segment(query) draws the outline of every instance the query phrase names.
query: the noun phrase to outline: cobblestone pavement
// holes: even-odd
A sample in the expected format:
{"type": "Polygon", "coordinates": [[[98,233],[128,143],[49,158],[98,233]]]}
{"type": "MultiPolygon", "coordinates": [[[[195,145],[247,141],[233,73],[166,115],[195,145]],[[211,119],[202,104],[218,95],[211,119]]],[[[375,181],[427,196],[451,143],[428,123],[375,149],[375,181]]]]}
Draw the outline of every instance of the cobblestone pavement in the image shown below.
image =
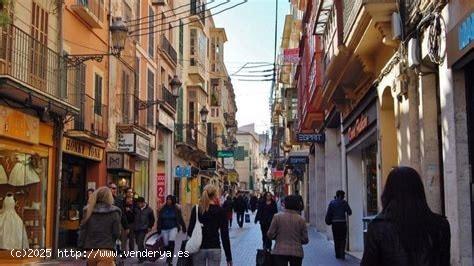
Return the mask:
{"type": "MultiPolygon", "coordinates": [[[[230,235],[233,260],[233,265],[238,266],[248,266],[256,264],[256,251],[262,244],[260,228],[258,224],[245,224],[243,228],[238,228],[235,218],[234,223],[230,231],[230,235]]],[[[337,260],[334,256],[334,248],[332,243],[326,240],[324,236],[313,228],[309,228],[308,231],[310,240],[308,245],[303,246],[305,255],[303,262],[303,266],[329,266],[359,265],[360,261],[352,256],[346,255],[346,261],[337,260]]],[[[87,265],[83,259],[76,261],[60,261],[44,263],[41,265],[87,265]]],[[[165,265],[164,261],[150,262],[146,262],[142,264],[138,264],[137,259],[127,259],[124,265],[165,265]]],[[[176,247],[181,247],[181,241],[186,236],[179,234],[176,247]]],[[[226,266],[224,253],[222,250],[222,261],[221,265],[226,266]]],[[[174,258],[174,264],[175,266],[178,258],[174,258]]],[[[250,218],[253,222],[254,217],[250,218]]],[[[177,254],[178,248],[175,252],[177,254]]]]}

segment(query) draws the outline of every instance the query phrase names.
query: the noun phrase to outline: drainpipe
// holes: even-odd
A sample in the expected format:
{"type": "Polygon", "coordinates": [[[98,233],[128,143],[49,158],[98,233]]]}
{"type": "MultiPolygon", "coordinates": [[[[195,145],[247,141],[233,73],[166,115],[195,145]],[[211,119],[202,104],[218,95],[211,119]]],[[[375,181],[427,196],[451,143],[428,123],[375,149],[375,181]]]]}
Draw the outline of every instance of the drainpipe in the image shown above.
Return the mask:
{"type": "MultiPolygon", "coordinates": [[[[60,208],[61,197],[60,190],[61,192],[62,174],[62,154],[63,156],[62,142],[64,130],[63,117],[59,116],[54,119],[54,138],[53,142],[56,147],[56,159],[55,161],[56,165],[55,169],[57,178],[56,183],[56,198],[55,211],[54,213],[55,217],[53,225],[54,225],[53,252],[53,257],[58,259],[59,240],[60,208]]],[[[58,46],[60,58],[61,61],[63,54],[63,10],[62,1],[57,1],[58,17],[58,46]]],[[[61,73],[64,73],[63,71],[59,71],[60,75],[59,74],[58,84],[62,84],[61,79],[61,73]]],[[[61,62],[59,65],[65,67],[61,62]]],[[[65,73],[68,74],[67,73],[67,69],[65,73]]]]}

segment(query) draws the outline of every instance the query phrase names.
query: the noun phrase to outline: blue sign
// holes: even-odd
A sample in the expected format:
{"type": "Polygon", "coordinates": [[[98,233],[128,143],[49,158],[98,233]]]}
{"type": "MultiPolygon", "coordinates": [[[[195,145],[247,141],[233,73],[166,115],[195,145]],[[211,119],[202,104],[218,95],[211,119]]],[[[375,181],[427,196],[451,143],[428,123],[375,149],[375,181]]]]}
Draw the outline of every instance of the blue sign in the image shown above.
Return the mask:
{"type": "Polygon", "coordinates": [[[185,166],[184,169],[184,176],[190,178],[191,176],[191,166],[187,165],[189,166],[185,166]]]}
{"type": "Polygon", "coordinates": [[[459,28],[458,36],[459,40],[459,50],[461,50],[468,46],[474,39],[474,12],[462,22],[459,28]]]}
{"type": "Polygon", "coordinates": [[[178,164],[178,166],[176,166],[175,171],[175,177],[179,178],[183,177],[183,170],[185,169],[181,168],[178,164]]]}
{"type": "Polygon", "coordinates": [[[309,162],[309,157],[307,156],[290,156],[287,161],[288,163],[293,165],[302,164],[308,164],[309,162]]]}

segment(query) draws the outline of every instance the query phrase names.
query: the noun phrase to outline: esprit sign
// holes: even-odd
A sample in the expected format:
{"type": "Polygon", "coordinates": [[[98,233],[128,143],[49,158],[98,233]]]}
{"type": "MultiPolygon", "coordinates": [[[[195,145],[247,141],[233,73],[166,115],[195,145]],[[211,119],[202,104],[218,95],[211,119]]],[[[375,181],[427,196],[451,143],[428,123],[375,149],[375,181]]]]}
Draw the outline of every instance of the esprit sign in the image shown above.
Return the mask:
{"type": "Polygon", "coordinates": [[[324,134],[308,133],[298,133],[297,136],[297,141],[299,142],[303,142],[320,143],[324,143],[325,139],[325,135],[324,134]]]}
{"type": "Polygon", "coordinates": [[[363,132],[368,126],[368,119],[367,115],[363,115],[357,119],[353,126],[348,129],[348,137],[349,141],[351,141],[358,137],[362,131],[363,132]]]}

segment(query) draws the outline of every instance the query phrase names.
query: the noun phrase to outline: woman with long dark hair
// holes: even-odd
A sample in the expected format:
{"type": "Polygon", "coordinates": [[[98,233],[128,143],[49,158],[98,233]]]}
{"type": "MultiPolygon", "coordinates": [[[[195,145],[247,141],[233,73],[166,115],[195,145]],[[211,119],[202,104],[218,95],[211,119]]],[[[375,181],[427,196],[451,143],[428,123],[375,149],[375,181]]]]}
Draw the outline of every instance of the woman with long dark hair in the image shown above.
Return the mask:
{"type": "Polygon", "coordinates": [[[267,250],[271,250],[272,244],[272,240],[268,238],[267,233],[270,226],[273,218],[276,213],[278,213],[277,205],[276,204],[271,193],[266,191],[263,196],[264,200],[258,207],[258,210],[255,219],[255,223],[260,222],[260,225],[262,234],[262,238],[263,248],[267,250]]]}
{"type": "Polygon", "coordinates": [[[439,266],[450,265],[450,227],[446,218],[431,211],[427,203],[422,181],[418,173],[411,167],[396,167],[389,173],[382,197],[382,212],[369,224],[367,236],[367,240],[361,265],[365,266],[378,265],[392,266],[399,265],[420,265],[439,266]]]}

